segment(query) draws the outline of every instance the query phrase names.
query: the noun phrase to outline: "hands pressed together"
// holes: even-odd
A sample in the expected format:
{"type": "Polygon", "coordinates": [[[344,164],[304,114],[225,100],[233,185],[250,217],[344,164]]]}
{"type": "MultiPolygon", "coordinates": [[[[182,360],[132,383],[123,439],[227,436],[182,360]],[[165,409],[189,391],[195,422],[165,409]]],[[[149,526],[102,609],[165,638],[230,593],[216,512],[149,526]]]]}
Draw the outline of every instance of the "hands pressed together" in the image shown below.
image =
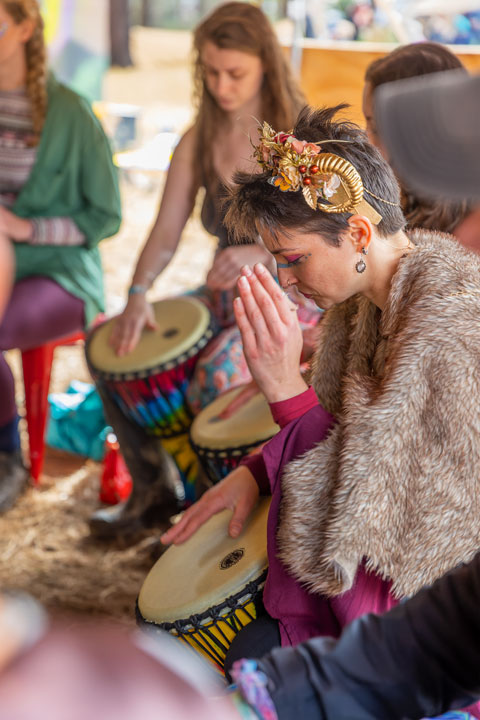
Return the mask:
{"type": "Polygon", "coordinates": [[[262,264],[257,264],[253,270],[247,266],[242,269],[242,275],[238,282],[239,296],[234,301],[234,309],[236,320],[242,336],[244,353],[252,375],[258,386],[270,403],[288,399],[306,390],[307,386],[300,373],[300,361],[303,345],[303,336],[297,316],[296,308],[262,264]]]}

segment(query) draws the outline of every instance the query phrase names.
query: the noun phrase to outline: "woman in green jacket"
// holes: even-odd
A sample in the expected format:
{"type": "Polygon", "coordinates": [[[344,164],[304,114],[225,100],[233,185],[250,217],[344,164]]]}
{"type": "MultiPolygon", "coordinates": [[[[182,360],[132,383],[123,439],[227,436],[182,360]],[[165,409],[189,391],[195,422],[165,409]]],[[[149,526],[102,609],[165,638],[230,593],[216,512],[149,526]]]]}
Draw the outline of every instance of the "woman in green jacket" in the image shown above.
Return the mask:
{"type": "Polygon", "coordinates": [[[12,241],[16,267],[15,283],[0,328],[0,511],[10,508],[26,484],[27,475],[21,460],[13,377],[2,352],[13,348],[28,349],[84,328],[103,307],[102,269],[97,246],[100,240],[115,233],[120,225],[120,200],[116,175],[107,139],[86,101],[47,75],[42,21],[37,0],[0,0],[0,230],[12,241]]]}

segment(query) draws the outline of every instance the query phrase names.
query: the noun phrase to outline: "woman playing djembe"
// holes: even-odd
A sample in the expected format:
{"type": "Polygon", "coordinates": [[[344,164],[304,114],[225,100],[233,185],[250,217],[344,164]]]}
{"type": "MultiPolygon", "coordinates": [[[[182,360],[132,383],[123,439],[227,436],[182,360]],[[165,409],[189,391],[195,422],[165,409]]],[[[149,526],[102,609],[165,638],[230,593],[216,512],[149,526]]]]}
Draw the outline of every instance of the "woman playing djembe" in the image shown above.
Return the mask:
{"type": "MultiPolygon", "coordinates": [[[[223,223],[223,211],[221,205],[223,183],[229,183],[236,169],[253,170],[250,139],[257,136],[257,117],[281,125],[290,126],[304,101],[287,65],[276,37],[266,17],[258,8],[246,3],[234,2],[221,5],[194,32],[194,46],[197,56],[195,67],[195,89],[198,111],[194,125],[182,137],[174,153],[157,217],[134,271],[126,308],[115,323],[110,342],[119,356],[124,356],[134,349],[144,328],[156,329],[155,318],[146,294],[156,276],[165,269],[175,253],[183,229],[192,211],[198,188],[204,187],[206,191],[202,212],[203,226],[219,238],[218,249],[204,287],[194,293],[208,305],[220,329],[227,328],[215,339],[215,350],[199,360],[197,370],[188,390],[188,404],[196,413],[219,393],[249,380],[250,376],[242,353],[240,336],[234,325],[232,306],[233,292],[242,265],[259,261],[271,263],[273,259],[261,244],[243,244],[231,246],[229,234],[223,223]]],[[[149,438],[142,429],[127,421],[103,386],[99,385],[109,418],[119,437],[121,447],[133,478],[133,491],[127,505],[98,511],[91,520],[92,532],[103,537],[123,536],[140,527],[163,522],[175,511],[176,501],[167,454],[159,449],[158,440],[149,438]]],[[[306,326],[318,321],[318,311],[303,309],[306,326]]],[[[186,491],[194,492],[189,483],[186,491]]]]}
{"type": "Polygon", "coordinates": [[[261,264],[243,270],[235,310],[251,372],[266,395],[283,429],[257,454],[204,495],[163,538],[164,542],[182,543],[213,513],[227,507],[234,509],[229,532],[236,537],[261,493],[272,493],[268,532],[269,573],[264,593],[265,615],[242,630],[232,644],[226,666],[238,657],[258,656],[273,644],[291,645],[316,635],[337,636],[346,623],[366,611],[381,612],[476,554],[480,541],[478,522],[478,469],[480,461],[480,383],[477,369],[480,362],[480,330],[476,321],[480,308],[480,260],[447,235],[423,230],[405,233],[398,186],[390,168],[356,125],[334,120],[336,109],[302,112],[292,134],[275,132],[266,124],[255,154],[264,171],[259,175],[239,175],[226,221],[240,233],[258,233],[277,260],[279,279],[284,289],[292,285],[326,310],[309,389],[297,369],[301,338],[295,311],[261,264]]]}

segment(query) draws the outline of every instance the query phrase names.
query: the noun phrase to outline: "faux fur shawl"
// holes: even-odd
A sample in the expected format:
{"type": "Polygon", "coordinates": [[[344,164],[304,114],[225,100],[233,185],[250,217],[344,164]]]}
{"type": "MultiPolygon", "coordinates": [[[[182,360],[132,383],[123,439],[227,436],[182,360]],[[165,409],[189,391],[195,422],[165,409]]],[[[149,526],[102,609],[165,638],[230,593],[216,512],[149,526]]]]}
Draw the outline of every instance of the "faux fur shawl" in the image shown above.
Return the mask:
{"type": "Polygon", "coordinates": [[[419,230],[410,235],[417,248],[400,261],[387,302],[382,314],[368,299],[357,296],[327,311],[313,370],[313,384],[323,406],[339,420],[328,438],[288,465],[282,480],[281,520],[278,535],[280,557],[295,577],[314,591],[332,596],[351,588],[357,567],[364,557],[369,568],[392,580],[396,596],[409,596],[457,565],[470,560],[480,547],[480,257],[461,248],[451,236],[419,230]]]}

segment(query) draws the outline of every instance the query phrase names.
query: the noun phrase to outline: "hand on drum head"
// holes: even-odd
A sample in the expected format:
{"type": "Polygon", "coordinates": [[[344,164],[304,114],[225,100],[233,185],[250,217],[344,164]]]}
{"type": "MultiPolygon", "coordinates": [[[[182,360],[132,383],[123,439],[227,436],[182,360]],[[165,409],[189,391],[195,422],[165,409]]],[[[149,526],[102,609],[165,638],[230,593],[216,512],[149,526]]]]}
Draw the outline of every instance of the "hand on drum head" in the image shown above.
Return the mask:
{"type": "Polygon", "coordinates": [[[258,245],[241,245],[239,246],[231,246],[224,249],[217,253],[213,264],[207,276],[206,283],[211,290],[221,290],[225,291],[234,289],[242,267],[246,264],[253,264],[260,261],[268,263],[273,258],[266,249],[258,245]]]}
{"type": "Polygon", "coordinates": [[[305,391],[307,386],[300,373],[300,360],[303,344],[302,332],[298,320],[295,306],[261,264],[257,264],[253,271],[247,267],[243,268],[238,284],[240,296],[234,300],[235,317],[242,336],[244,352],[251,374],[270,403],[288,399],[305,391]]]}
{"type": "Polygon", "coordinates": [[[143,294],[131,295],[123,312],[116,320],[113,324],[113,328],[109,341],[109,343],[119,357],[128,354],[137,346],[144,328],[151,330],[155,330],[158,328],[152,306],[147,301],[143,294]]]}
{"type": "Polygon", "coordinates": [[[180,520],[161,537],[161,542],[165,544],[181,544],[187,540],[213,515],[225,509],[233,509],[233,514],[229,526],[229,533],[231,537],[237,537],[241,531],[245,522],[258,501],[259,493],[259,488],[251,472],[244,466],[239,466],[220,482],[211,488],[193,505],[184,512],[180,520]]]}

